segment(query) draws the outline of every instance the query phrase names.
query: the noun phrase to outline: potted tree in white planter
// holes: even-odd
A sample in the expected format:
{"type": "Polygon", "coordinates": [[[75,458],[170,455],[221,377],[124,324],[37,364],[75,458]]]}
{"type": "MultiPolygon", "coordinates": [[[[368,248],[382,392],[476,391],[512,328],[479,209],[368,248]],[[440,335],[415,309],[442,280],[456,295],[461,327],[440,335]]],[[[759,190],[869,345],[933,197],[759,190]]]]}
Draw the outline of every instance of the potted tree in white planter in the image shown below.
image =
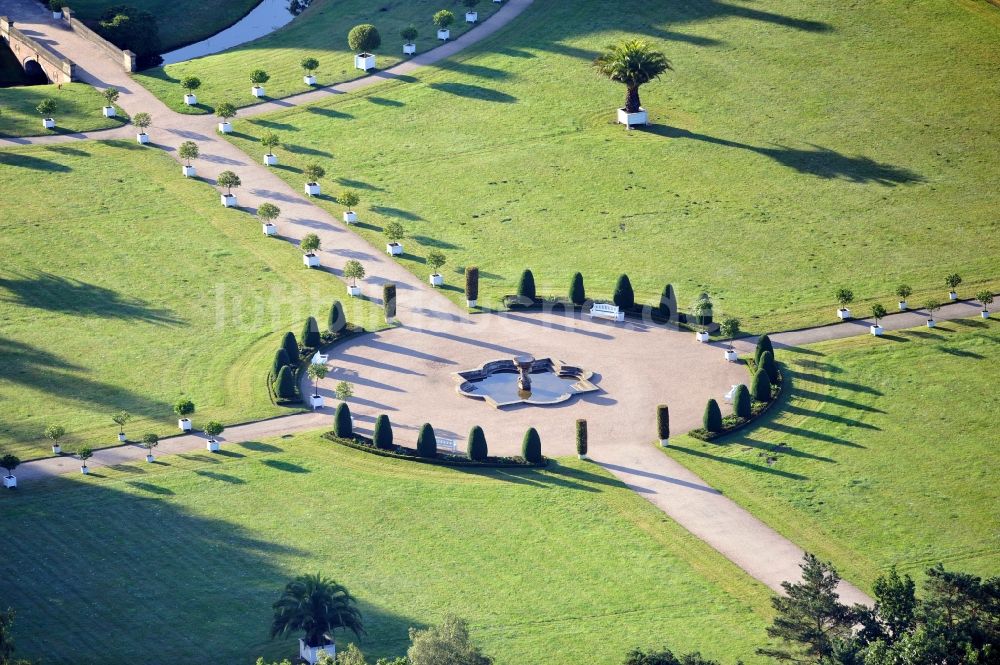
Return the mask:
{"type": "Polygon", "coordinates": [[[357,222],[358,218],[356,213],[353,209],[360,201],[360,197],[354,192],[350,190],[344,190],[338,197],[337,201],[348,209],[343,214],[344,223],[351,224],[357,222]]]}
{"type": "Polygon", "coordinates": [[[269,79],[269,75],[265,70],[259,69],[255,69],[250,74],[249,79],[252,84],[251,94],[256,98],[263,98],[265,95],[265,90],[263,86],[269,79]]]}
{"type": "Polygon", "coordinates": [[[201,83],[200,78],[193,76],[186,76],[181,79],[180,85],[185,92],[184,97],[184,104],[190,106],[196,105],[198,102],[197,97],[194,91],[200,87],[201,83]]]}
{"type": "Polygon", "coordinates": [[[450,31],[449,27],[455,22],[455,16],[450,10],[442,9],[434,14],[432,18],[433,23],[437,26],[437,39],[443,41],[447,41],[450,37],[450,31]]]}
{"type": "Polygon", "coordinates": [[[936,326],[936,322],[934,318],[934,312],[941,308],[941,303],[933,299],[927,301],[924,307],[928,314],[928,318],[925,325],[929,328],[932,328],[936,326]]]}
{"type": "Polygon", "coordinates": [[[237,206],[237,201],[236,196],[232,194],[232,188],[237,188],[241,186],[241,181],[238,175],[229,169],[220,173],[217,180],[217,184],[221,187],[226,188],[226,193],[221,195],[221,201],[223,206],[228,208],[237,206]]]}
{"type": "Polygon", "coordinates": [[[181,143],[178,150],[179,156],[187,162],[182,168],[182,174],[186,177],[192,177],[196,176],[196,168],[191,164],[191,160],[198,158],[200,152],[197,144],[194,141],[188,140],[181,143]]]}
{"type": "Polygon", "coordinates": [[[316,233],[310,233],[303,237],[300,243],[300,249],[304,252],[303,259],[304,265],[309,268],[320,266],[320,260],[316,252],[320,249],[321,243],[320,239],[316,233]]]}
{"type": "Polygon", "coordinates": [[[53,18],[55,20],[61,20],[63,17],[62,6],[66,0],[50,0],[48,4],[53,18]]]}
{"type": "Polygon", "coordinates": [[[320,651],[324,651],[332,658],[336,658],[336,648],[331,634],[337,629],[351,630],[359,638],[364,632],[361,615],[356,606],[356,601],[346,588],[332,580],[316,575],[300,575],[286,585],[281,596],[273,605],[273,618],[270,630],[271,638],[287,636],[291,632],[303,631],[303,637],[299,639],[299,658],[312,665],[318,662],[320,651]]]}
{"type": "Polygon", "coordinates": [[[117,424],[119,429],[117,437],[119,442],[126,442],[126,436],[124,432],[124,427],[132,418],[131,414],[123,410],[113,415],[112,418],[113,422],[117,424]]]}
{"type": "Polygon", "coordinates": [[[142,145],[149,144],[149,137],[145,130],[151,125],[151,114],[144,112],[139,112],[134,115],[131,122],[140,130],[137,134],[137,142],[142,145]]]}
{"type": "Polygon", "coordinates": [[[946,283],[949,288],[949,300],[954,301],[958,300],[957,288],[963,281],[961,277],[957,274],[951,274],[946,277],[946,283]]]}
{"type": "Polygon", "coordinates": [[[273,132],[266,132],[260,139],[261,145],[268,150],[267,151],[263,158],[263,163],[269,166],[278,165],[278,160],[277,156],[273,154],[273,150],[280,145],[280,138],[273,132]]]}
{"type": "Polygon", "coordinates": [[[879,303],[874,303],[871,308],[872,315],[874,322],[870,327],[871,334],[875,336],[881,336],[883,333],[883,327],[879,323],[879,319],[880,319],[886,316],[887,312],[884,306],[879,303]]]}
{"type": "Polygon", "coordinates": [[[77,450],[77,456],[81,462],[81,473],[85,475],[89,473],[89,468],[86,461],[93,456],[93,449],[88,446],[83,446],[77,450]]]}
{"type": "Polygon", "coordinates": [[[851,318],[851,312],[848,306],[853,302],[854,296],[853,292],[849,289],[845,288],[840,288],[835,292],[835,297],[840,306],[837,311],[838,317],[842,320],[847,320],[851,318]]]}
{"type": "Polygon", "coordinates": [[[401,30],[400,35],[404,41],[403,50],[404,55],[414,55],[416,52],[416,48],[415,41],[419,34],[417,30],[414,26],[411,25],[401,30]]]}
{"type": "Polygon", "coordinates": [[[44,435],[52,441],[52,450],[53,454],[57,455],[61,454],[61,446],[59,443],[59,439],[63,437],[66,432],[65,428],[59,425],[52,425],[45,428],[44,435]]]}
{"type": "Polygon", "coordinates": [[[140,446],[146,450],[146,456],[145,458],[147,463],[152,463],[155,459],[152,450],[158,445],[159,439],[158,435],[154,433],[145,433],[141,439],[140,446]]]}
{"type": "Polygon", "coordinates": [[[351,29],[348,35],[349,48],[356,53],[354,59],[355,67],[364,71],[373,70],[376,65],[374,52],[381,44],[381,37],[375,26],[370,24],[360,24],[351,29]]]}
{"type": "Polygon", "coordinates": [[[430,252],[427,257],[427,262],[433,271],[429,278],[429,282],[432,286],[437,287],[443,285],[443,276],[439,273],[439,269],[447,262],[444,253],[436,250],[430,252]]]}
{"type": "Polygon", "coordinates": [[[709,334],[707,330],[707,322],[711,321],[713,309],[713,304],[710,296],[706,293],[702,293],[691,308],[696,319],[696,323],[699,329],[696,335],[697,342],[706,343],[709,341],[709,334]]]}
{"type": "Polygon", "coordinates": [[[720,325],[720,334],[729,339],[729,344],[725,354],[725,359],[730,362],[736,362],[738,357],[733,344],[734,339],[740,332],[740,320],[734,317],[726,317],[720,325]]]}
{"type": "Polygon", "coordinates": [[[318,180],[326,175],[325,169],[318,164],[313,163],[306,166],[303,172],[307,178],[307,182],[305,185],[305,193],[309,196],[317,196],[321,194],[321,187],[318,180]]]}
{"type": "Polygon", "coordinates": [[[989,308],[988,310],[989,305],[993,303],[994,297],[991,291],[985,289],[976,293],[976,299],[983,305],[983,309],[981,311],[981,317],[984,319],[988,319],[990,315],[989,308]]]}
{"type": "Polygon", "coordinates": [[[262,231],[265,236],[273,236],[277,234],[277,228],[274,222],[280,214],[280,210],[276,205],[266,202],[257,207],[257,217],[262,221],[262,231]]]}
{"type": "Polygon", "coordinates": [[[218,452],[220,448],[219,441],[215,438],[224,431],[224,427],[219,421],[210,421],[204,428],[205,433],[209,435],[209,439],[206,443],[206,449],[210,452],[218,452]]]}
{"type": "Polygon", "coordinates": [[[6,474],[3,479],[5,488],[12,489],[17,488],[17,480],[13,473],[20,464],[20,459],[14,455],[8,453],[0,457],[0,466],[6,470],[6,474]]]}
{"type": "Polygon", "coordinates": [[[403,251],[403,246],[400,242],[406,234],[402,224],[397,221],[393,221],[387,224],[383,232],[388,241],[386,248],[387,254],[394,256],[402,255],[403,251]]]}
{"type": "Polygon", "coordinates": [[[192,431],[192,421],[187,417],[195,412],[195,405],[190,399],[180,399],[174,404],[173,409],[174,413],[181,418],[178,421],[178,426],[182,431],[187,432],[192,431]]]}
{"type": "Polygon", "coordinates": [[[101,93],[106,101],[106,104],[102,110],[104,117],[111,118],[116,116],[116,111],[114,104],[118,99],[120,95],[120,91],[114,87],[108,87],[101,93]]]}
{"type": "Polygon", "coordinates": [[[51,129],[55,128],[55,121],[52,116],[58,107],[55,101],[51,99],[45,99],[36,106],[36,111],[43,116],[43,127],[47,129],[51,129]]]}
{"type": "Polygon", "coordinates": [[[357,284],[357,280],[365,278],[366,272],[364,266],[358,260],[352,259],[346,262],[344,266],[343,273],[344,278],[350,281],[347,290],[352,297],[358,297],[361,293],[361,289],[357,284]]]}
{"type": "Polygon", "coordinates": [[[304,72],[303,81],[305,85],[312,86],[316,85],[317,80],[314,72],[318,69],[320,63],[315,57],[306,57],[301,62],[301,66],[304,72]]]}
{"type": "Polygon", "coordinates": [[[223,134],[228,134],[232,132],[232,127],[230,119],[236,116],[237,112],[236,106],[228,102],[224,102],[216,106],[215,115],[223,120],[218,123],[218,131],[223,134]]]}
{"type": "Polygon", "coordinates": [[[313,391],[310,400],[311,407],[315,410],[324,406],[324,397],[318,393],[318,383],[328,374],[328,369],[325,365],[316,363],[310,363],[307,372],[308,377],[313,381],[313,391]]]}
{"type": "Polygon", "coordinates": [[[465,16],[466,23],[475,24],[478,20],[478,13],[474,9],[477,4],[478,4],[479,0],[462,0],[462,3],[467,9],[465,16]]]}
{"type": "Polygon", "coordinates": [[[663,53],[655,50],[643,40],[626,40],[610,47],[593,62],[598,72],[609,79],[626,86],[626,105],[618,110],[617,118],[618,124],[625,124],[628,129],[635,125],[648,125],[648,113],[641,105],[639,93],[640,86],[658,78],[664,72],[672,69],[671,64],[663,53]]]}
{"type": "Polygon", "coordinates": [[[898,306],[900,311],[906,311],[908,308],[907,298],[912,294],[912,290],[910,286],[905,284],[900,284],[895,291],[899,299],[898,306]]]}

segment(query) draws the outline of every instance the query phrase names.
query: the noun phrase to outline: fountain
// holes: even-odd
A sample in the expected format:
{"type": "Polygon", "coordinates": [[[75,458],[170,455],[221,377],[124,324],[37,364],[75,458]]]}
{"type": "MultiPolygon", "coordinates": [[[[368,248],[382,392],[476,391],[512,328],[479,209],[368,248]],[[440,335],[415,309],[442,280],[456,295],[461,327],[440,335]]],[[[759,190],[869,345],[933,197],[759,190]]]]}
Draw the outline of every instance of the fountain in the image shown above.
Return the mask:
{"type": "Polygon", "coordinates": [[[566,401],[579,394],[599,390],[591,381],[592,372],[548,358],[536,359],[530,355],[524,354],[509,360],[497,360],[486,362],[480,368],[454,373],[458,382],[457,391],[461,396],[484,401],[496,408],[501,408],[524,404],[537,405],[551,405],[566,401]]]}
{"type": "Polygon", "coordinates": [[[535,360],[533,356],[529,355],[519,355],[514,358],[513,362],[518,371],[519,375],[517,383],[519,389],[518,394],[523,399],[528,399],[531,395],[531,384],[530,373],[535,360]]]}

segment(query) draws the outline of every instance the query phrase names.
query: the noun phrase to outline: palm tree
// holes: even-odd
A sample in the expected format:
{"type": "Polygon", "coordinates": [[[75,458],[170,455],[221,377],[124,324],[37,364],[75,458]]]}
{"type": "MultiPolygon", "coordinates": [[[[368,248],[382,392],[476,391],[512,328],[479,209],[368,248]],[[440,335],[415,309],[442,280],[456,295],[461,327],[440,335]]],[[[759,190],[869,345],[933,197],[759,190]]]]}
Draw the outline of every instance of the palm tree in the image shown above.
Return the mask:
{"type": "Polygon", "coordinates": [[[280,598],[273,605],[274,615],[270,633],[271,638],[286,635],[291,632],[300,630],[304,632],[304,641],[309,647],[321,646],[332,640],[331,633],[338,628],[352,631],[359,639],[364,633],[361,616],[355,605],[355,599],[343,586],[319,574],[306,574],[298,577],[287,584],[280,598]]]}
{"type": "Polygon", "coordinates": [[[618,44],[609,46],[606,52],[596,58],[593,63],[598,72],[611,80],[624,84],[627,90],[625,108],[626,113],[636,113],[640,111],[641,104],[639,94],[639,86],[658,78],[664,72],[672,69],[671,64],[663,53],[652,49],[649,44],[641,40],[626,40],[618,44]]]}

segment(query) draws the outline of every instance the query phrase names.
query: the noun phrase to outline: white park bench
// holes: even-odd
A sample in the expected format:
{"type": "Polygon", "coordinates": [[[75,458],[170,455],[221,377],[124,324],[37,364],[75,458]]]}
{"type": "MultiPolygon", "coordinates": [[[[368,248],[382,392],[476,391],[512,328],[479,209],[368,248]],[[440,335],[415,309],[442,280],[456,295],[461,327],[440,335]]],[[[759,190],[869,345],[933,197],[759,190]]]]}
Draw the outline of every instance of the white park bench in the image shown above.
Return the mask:
{"type": "Polygon", "coordinates": [[[443,450],[452,453],[457,453],[457,443],[455,439],[441,438],[439,436],[436,440],[437,448],[439,450],[443,450]]]}
{"type": "Polygon", "coordinates": [[[594,303],[588,313],[590,317],[602,318],[619,322],[624,322],[624,314],[617,305],[606,303],[594,303]]]}
{"type": "Polygon", "coordinates": [[[740,384],[732,384],[730,391],[727,392],[724,397],[724,401],[728,403],[732,403],[736,391],[740,384]]]}

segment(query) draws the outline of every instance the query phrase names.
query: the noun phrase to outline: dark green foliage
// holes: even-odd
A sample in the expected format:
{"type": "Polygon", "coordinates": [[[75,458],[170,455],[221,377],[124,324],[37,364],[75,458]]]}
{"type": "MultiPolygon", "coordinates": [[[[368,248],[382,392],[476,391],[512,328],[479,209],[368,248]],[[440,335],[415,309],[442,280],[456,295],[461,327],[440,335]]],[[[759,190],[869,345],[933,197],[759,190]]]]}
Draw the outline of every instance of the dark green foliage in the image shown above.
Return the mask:
{"type": "Polygon", "coordinates": [[[346,317],[341,303],[339,300],[335,300],[332,304],[328,316],[328,330],[333,333],[339,333],[346,327],[347,323],[346,317]]]}
{"type": "Polygon", "coordinates": [[[645,652],[638,649],[634,649],[626,655],[624,665],[720,665],[717,661],[706,659],[698,653],[685,654],[679,657],[675,656],[670,650],[665,648],[661,651],[653,651],[645,652]]]}
{"type": "Polygon", "coordinates": [[[13,660],[14,648],[14,640],[12,630],[15,617],[15,611],[11,608],[4,610],[0,610],[0,664],[17,663],[13,660]]]}
{"type": "Polygon", "coordinates": [[[299,576],[287,584],[280,598],[273,605],[273,619],[269,637],[285,636],[303,630],[303,638],[308,646],[322,646],[336,629],[350,630],[359,638],[365,633],[361,613],[357,608],[355,599],[343,586],[318,574],[309,574],[299,576]]]}
{"type": "Polygon", "coordinates": [[[302,335],[303,346],[312,349],[318,349],[321,344],[321,337],[319,327],[315,317],[309,316],[306,321],[303,328],[302,335]]]}
{"type": "Polygon", "coordinates": [[[372,52],[379,48],[381,44],[381,38],[379,33],[375,26],[370,24],[362,24],[356,26],[350,30],[348,37],[348,42],[351,49],[356,52],[372,52]]]}
{"type": "Polygon", "coordinates": [[[389,417],[384,414],[380,414],[376,419],[372,439],[375,446],[380,449],[385,450],[393,449],[393,434],[389,417]]]}
{"type": "Polygon", "coordinates": [[[396,316],[397,310],[397,287],[395,283],[388,282],[383,285],[383,306],[385,318],[388,320],[396,316]]]}
{"type": "Polygon", "coordinates": [[[278,399],[283,400],[293,400],[297,398],[297,394],[293,369],[289,366],[284,366],[279,371],[274,384],[274,392],[278,399]]]}
{"type": "Polygon", "coordinates": [[[284,348],[279,348],[276,352],[273,362],[271,374],[272,381],[275,379],[282,368],[292,363],[291,362],[284,348]]]}
{"type": "Polygon", "coordinates": [[[488,456],[488,447],[484,432],[481,427],[477,425],[472,428],[469,433],[467,443],[467,455],[472,461],[482,462],[486,460],[488,456]]]}
{"type": "Polygon", "coordinates": [[[774,351],[769,335],[765,334],[758,339],[755,349],[754,356],[754,361],[758,363],[763,352],[770,351],[773,357],[774,351]]]}
{"type": "Polygon", "coordinates": [[[534,277],[530,269],[526,269],[522,274],[518,285],[517,296],[534,300],[536,296],[536,289],[534,277]]]}
{"type": "Polygon", "coordinates": [[[736,388],[733,399],[734,414],[740,417],[749,419],[751,416],[751,396],[747,386],[741,384],[736,388]]]}
{"type": "Polygon", "coordinates": [[[289,358],[292,364],[298,363],[300,356],[298,343],[293,333],[290,331],[284,335],[282,342],[282,346],[289,358]]]}
{"type": "Polygon", "coordinates": [[[621,274],[618,279],[613,296],[613,303],[623,310],[629,310],[633,308],[635,303],[634,292],[630,280],[626,274],[621,274]]]}
{"type": "Polygon", "coordinates": [[[0,457],[0,466],[6,470],[8,474],[13,474],[14,470],[21,464],[20,459],[14,455],[8,453],[0,457]]]}
{"type": "Polygon", "coordinates": [[[570,301],[575,305],[579,306],[583,305],[586,299],[583,276],[580,272],[576,272],[572,279],[569,294],[570,301]]]}
{"type": "Polygon", "coordinates": [[[479,267],[471,266],[466,268],[465,275],[465,289],[466,299],[472,301],[478,300],[479,290],[479,267]]]}
{"type": "Polygon", "coordinates": [[[759,402],[769,402],[771,398],[771,380],[766,370],[759,368],[754,374],[751,382],[750,391],[753,399],[759,402]]]}
{"type": "Polygon", "coordinates": [[[661,440],[666,440],[670,438],[669,415],[669,410],[667,405],[662,404],[657,406],[656,414],[657,420],[657,438],[661,440]]]}
{"type": "Polygon", "coordinates": [[[707,403],[703,416],[703,428],[709,432],[714,433],[721,432],[723,428],[722,417],[720,407],[715,399],[709,399],[707,403]]]}
{"type": "Polygon", "coordinates": [[[586,419],[578,419],[576,422],[576,450],[578,455],[584,456],[587,454],[588,446],[588,425],[586,419]]]}
{"type": "Polygon", "coordinates": [[[532,427],[527,430],[522,441],[522,456],[527,461],[531,463],[541,463],[543,459],[541,451],[541,441],[536,429],[532,427]]]}
{"type": "Polygon", "coordinates": [[[337,437],[348,439],[353,438],[353,423],[349,407],[346,402],[341,402],[336,409],[334,416],[334,432],[337,437]]]}
{"type": "Polygon", "coordinates": [[[429,458],[434,458],[437,454],[437,445],[436,436],[433,427],[428,423],[424,423],[419,432],[417,442],[417,453],[420,457],[429,458]]]}
{"type": "Polygon", "coordinates": [[[672,320],[676,314],[677,310],[676,297],[673,288],[671,284],[667,284],[664,288],[661,294],[658,308],[660,316],[667,320],[672,320]]]}
{"type": "Polygon", "coordinates": [[[125,5],[115,5],[105,10],[99,18],[97,29],[100,34],[120,48],[133,51],[139,59],[146,59],[158,53],[160,49],[159,33],[155,15],[146,11],[141,11],[133,7],[125,5]]]}
{"type": "Polygon", "coordinates": [[[771,380],[772,385],[777,383],[778,373],[778,369],[774,359],[773,353],[769,351],[764,351],[759,358],[758,367],[766,371],[770,380],[771,380]]]}

